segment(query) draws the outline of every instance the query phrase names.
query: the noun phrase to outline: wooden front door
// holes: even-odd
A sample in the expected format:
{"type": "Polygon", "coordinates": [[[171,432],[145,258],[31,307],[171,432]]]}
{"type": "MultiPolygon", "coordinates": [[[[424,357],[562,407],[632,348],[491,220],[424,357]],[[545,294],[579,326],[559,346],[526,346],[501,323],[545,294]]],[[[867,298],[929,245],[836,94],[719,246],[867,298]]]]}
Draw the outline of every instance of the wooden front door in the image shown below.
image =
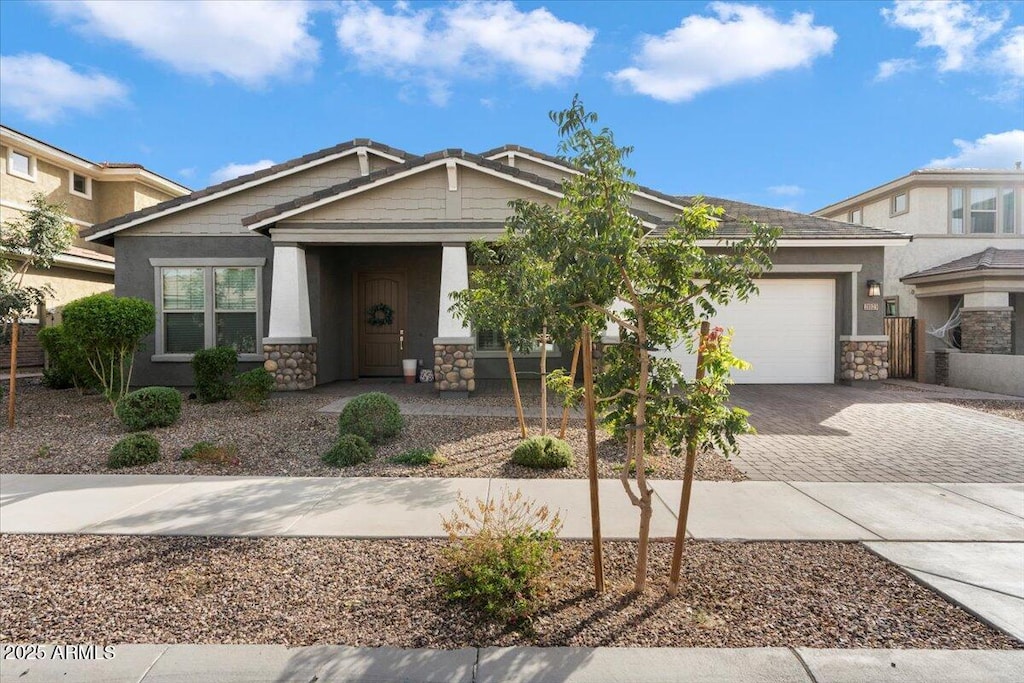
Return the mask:
{"type": "Polygon", "coordinates": [[[378,377],[401,376],[406,327],[406,278],[403,272],[359,272],[356,277],[355,323],[357,343],[357,370],[359,376],[378,377]]]}

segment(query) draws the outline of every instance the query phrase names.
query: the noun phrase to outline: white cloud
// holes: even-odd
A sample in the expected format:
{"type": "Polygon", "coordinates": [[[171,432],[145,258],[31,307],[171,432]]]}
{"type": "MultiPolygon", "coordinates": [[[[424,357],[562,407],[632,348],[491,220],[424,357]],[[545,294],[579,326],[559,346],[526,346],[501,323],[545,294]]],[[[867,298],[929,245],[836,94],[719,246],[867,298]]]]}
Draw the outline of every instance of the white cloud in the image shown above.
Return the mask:
{"type": "Polygon", "coordinates": [[[780,21],[769,11],[756,6],[713,2],[709,6],[714,16],[692,15],[684,18],[679,26],[659,36],[645,36],[638,54],[633,55],[634,66],[612,73],[613,80],[627,84],[635,91],[668,102],[686,101],[707,90],[740,81],[762,77],[774,72],[808,66],[819,56],[830,54],[837,40],[837,34],[831,27],[814,25],[813,14],[795,12],[788,22],[780,21]]]}
{"type": "Polygon", "coordinates": [[[229,180],[267,168],[274,165],[275,161],[263,159],[252,163],[230,163],[218,169],[211,174],[210,181],[215,184],[229,180]]]}
{"type": "Polygon", "coordinates": [[[392,14],[369,2],[348,2],[342,6],[336,24],[336,34],[340,47],[352,55],[360,69],[424,88],[434,104],[445,104],[450,94],[452,82],[461,78],[490,76],[499,69],[508,69],[534,87],[558,83],[579,74],[583,61],[596,33],[587,27],[559,19],[544,7],[524,13],[507,1],[461,3],[413,10],[405,3],[396,3],[392,14]]]}
{"type": "Polygon", "coordinates": [[[878,70],[874,78],[875,83],[887,80],[898,74],[916,70],[919,66],[916,60],[911,58],[896,58],[883,61],[878,64],[878,70]]]}
{"type": "Polygon", "coordinates": [[[208,77],[219,75],[251,87],[263,86],[269,79],[289,76],[308,70],[318,59],[319,43],[308,32],[313,5],[302,1],[270,0],[259,2],[239,2],[152,0],[145,2],[126,2],[106,0],[86,0],[73,3],[49,2],[48,6],[55,15],[73,24],[81,32],[127,43],[149,58],[162,62],[183,73],[208,77]]]}
{"type": "Polygon", "coordinates": [[[81,73],[66,63],[41,54],[0,55],[0,82],[4,83],[0,91],[0,108],[14,110],[31,120],[43,122],[53,122],[69,111],[93,112],[103,105],[123,103],[127,99],[128,89],[123,83],[111,77],[98,73],[81,73]]]}
{"type": "Polygon", "coordinates": [[[1001,31],[1008,15],[1004,9],[997,14],[990,12],[991,5],[983,3],[970,3],[959,0],[896,0],[892,8],[882,8],[882,14],[892,25],[918,32],[918,47],[936,47],[943,53],[938,63],[939,72],[958,71],[973,65],[978,46],[1001,31]]]}
{"type": "Polygon", "coordinates": [[[789,184],[785,184],[768,187],[768,191],[775,195],[792,197],[801,195],[805,192],[804,188],[797,185],[789,184]]]}
{"type": "Polygon", "coordinates": [[[927,166],[933,168],[1012,168],[1017,161],[1024,161],[1024,130],[1016,129],[1000,133],[987,134],[974,141],[956,139],[952,142],[957,149],[957,153],[949,157],[932,160],[927,166]]]}
{"type": "Polygon", "coordinates": [[[1012,78],[1018,80],[1018,86],[1020,80],[1024,79],[1024,26],[1019,26],[1008,32],[1003,39],[1000,45],[990,56],[990,66],[996,70],[1005,73],[1012,78]]]}

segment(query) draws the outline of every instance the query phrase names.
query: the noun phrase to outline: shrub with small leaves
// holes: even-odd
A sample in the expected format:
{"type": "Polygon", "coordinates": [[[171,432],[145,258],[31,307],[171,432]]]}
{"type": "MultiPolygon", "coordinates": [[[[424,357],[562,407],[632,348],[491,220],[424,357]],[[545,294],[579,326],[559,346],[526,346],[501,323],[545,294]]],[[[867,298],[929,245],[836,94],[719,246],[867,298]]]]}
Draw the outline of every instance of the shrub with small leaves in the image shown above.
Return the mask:
{"type": "Polygon", "coordinates": [[[168,387],[147,387],[132,392],[124,396],[115,406],[115,414],[129,431],[139,431],[156,427],[166,427],[175,423],[181,415],[182,395],[175,389],[168,387]]]}
{"type": "Polygon", "coordinates": [[[142,432],[128,435],[112,447],[108,460],[108,467],[114,469],[148,464],[159,460],[160,446],[158,441],[149,433],[142,432]]]}
{"type": "Polygon", "coordinates": [[[274,375],[263,368],[259,367],[240,374],[235,378],[232,389],[234,399],[245,406],[250,410],[255,412],[261,409],[269,397],[274,387],[275,382],[274,375]]]}
{"type": "Polygon", "coordinates": [[[201,403],[211,403],[231,399],[231,384],[236,370],[238,359],[237,351],[231,347],[216,347],[196,351],[192,360],[192,365],[196,394],[201,403]]]}
{"type": "Polygon", "coordinates": [[[370,461],[374,455],[374,451],[371,445],[362,437],[354,434],[341,434],[333,447],[322,456],[322,460],[328,465],[346,467],[370,461]]]}
{"type": "Polygon", "coordinates": [[[232,445],[222,446],[206,441],[201,441],[183,449],[180,456],[180,460],[203,462],[223,466],[236,466],[240,464],[240,460],[236,447],[232,445]]]}
{"type": "Polygon", "coordinates": [[[440,465],[447,462],[445,458],[437,454],[434,448],[430,447],[416,447],[405,450],[391,458],[392,463],[416,466],[431,465],[440,465]]]}
{"type": "Polygon", "coordinates": [[[339,417],[339,434],[354,434],[360,436],[372,445],[378,445],[398,435],[403,428],[403,419],[397,402],[385,393],[379,392],[370,392],[355,397],[345,405],[339,417]]]}
{"type": "Polygon", "coordinates": [[[512,454],[512,462],[519,465],[534,469],[557,469],[572,466],[573,462],[573,455],[571,447],[566,442],[551,436],[534,436],[525,440],[515,448],[512,454]]]}
{"type": "Polygon", "coordinates": [[[481,611],[490,618],[514,625],[523,624],[537,611],[547,590],[549,574],[558,568],[560,557],[560,545],[556,537],[563,524],[558,514],[525,498],[519,489],[512,493],[505,489],[499,499],[487,501],[478,499],[472,504],[460,496],[457,510],[449,517],[442,517],[443,526],[449,537],[449,543],[442,553],[443,570],[435,581],[449,600],[463,602],[481,611]]]}
{"type": "Polygon", "coordinates": [[[66,330],[62,324],[41,328],[38,333],[39,343],[47,355],[49,366],[43,371],[42,386],[53,389],[62,389],[74,387],[80,390],[99,388],[99,381],[90,367],[84,350],[66,330]]]}

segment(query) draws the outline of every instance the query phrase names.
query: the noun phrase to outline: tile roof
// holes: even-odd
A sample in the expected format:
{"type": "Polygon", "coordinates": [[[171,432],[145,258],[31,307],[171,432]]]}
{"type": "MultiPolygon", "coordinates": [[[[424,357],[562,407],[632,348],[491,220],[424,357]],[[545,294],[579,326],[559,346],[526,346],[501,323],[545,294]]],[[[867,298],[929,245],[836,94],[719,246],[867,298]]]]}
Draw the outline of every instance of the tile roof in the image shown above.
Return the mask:
{"type": "Polygon", "coordinates": [[[367,147],[378,151],[405,159],[411,156],[404,151],[381,144],[369,139],[355,139],[286,161],[266,168],[195,191],[189,194],[167,200],[146,208],[114,218],[81,231],[81,235],[85,237],[102,232],[137,219],[160,213],[168,209],[184,205],[209,196],[214,195],[244,184],[272,176],[287,170],[297,167],[358,147],[367,147]]]}
{"type": "Polygon", "coordinates": [[[71,246],[64,251],[65,254],[82,258],[109,263],[115,263],[114,256],[106,254],[90,249],[75,246],[71,246]]]}
{"type": "Polygon", "coordinates": [[[990,247],[982,251],[901,277],[902,281],[933,276],[976,271],[1001,270],[1017,270],[1024,276],[1024,250],[1010,250],[990,247]]]}

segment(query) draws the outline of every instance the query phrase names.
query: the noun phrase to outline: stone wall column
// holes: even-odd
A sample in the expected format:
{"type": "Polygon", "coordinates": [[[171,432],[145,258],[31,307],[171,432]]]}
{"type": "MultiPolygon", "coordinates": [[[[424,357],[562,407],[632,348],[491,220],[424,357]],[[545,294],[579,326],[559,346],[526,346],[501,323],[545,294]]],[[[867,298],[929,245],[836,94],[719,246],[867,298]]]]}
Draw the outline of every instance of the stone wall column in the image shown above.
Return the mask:
{"type": "Polygon", "coordinates": [[[854,336],[840,337],[840,378],[845,381],[875,381],[888,379],[889,361],[888,337],[884,335],[864,335],[854,336]]]}
{"type": "Polygon", "coordinates": [[[275,376],[275,390],[288,391],[309,389],[316,386],[317,366],[317,339],[312,336],[307,274],[304,249],[296,244],[278,243],[274,249],[269,336],[263,339],[264,368],[275,376]]]}
{"type": "Polygon", "coordinates": [[[438,317],[438,335],[434,340],[434,367],[435,387],[441,392],[457,392],[468,393],[475,390],[475,362],[476,340],[472,331],[449,311],[453,302],[451,297],[453,293],[469,288],[467,251],[464,243],[445,243],[442,248],[441,278],[438,317]]]}
{"type": "Polygon", "coordinates": [[[445,338],[437,338],[434,345],[434,365],[435,387],[441,392],[458,392],[469,393],[475,391],[475,343],[467,343],[466,340],[450,339],[446,342],[445,338]]]}
{"type": "Polygon", "coordinates": [[[961,308],[961,350],[966,353],[991,354],[1012,354],[1012,346],[1013,308],[1008,306],[996,308],[961,308]]]}

